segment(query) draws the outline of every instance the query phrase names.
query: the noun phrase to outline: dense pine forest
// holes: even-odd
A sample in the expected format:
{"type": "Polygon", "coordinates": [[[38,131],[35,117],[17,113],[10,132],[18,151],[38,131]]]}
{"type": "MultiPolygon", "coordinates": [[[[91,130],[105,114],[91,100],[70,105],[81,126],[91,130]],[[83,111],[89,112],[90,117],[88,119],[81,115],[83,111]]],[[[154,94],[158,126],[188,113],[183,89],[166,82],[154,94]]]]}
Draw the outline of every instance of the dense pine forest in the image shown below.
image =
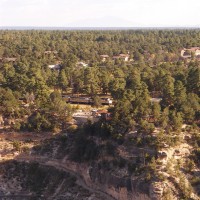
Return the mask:
{"type": "Polygon", "coordinates": [[[4,117],[11,118],[19,118],[26,114],[31,115],[33,110],[21,108],[19,100],[24,98],[28,101],[35,102],[32,106],[37,109],[44,121],[46,128],[49,128],[47,116],[50,112],[71,113],[70,106],[66,106],[62,100],[60,95],[57,91],[86,94],[95,98],[98,104],[98,94],[111,94],[116,104],[113,110],[113,117],[112,124],[116,131],[125,132],[135,123],[139,123],[142,128],[152,129],[156,126],[161,126],[165,129],[170,129],[177,130],[181,127],[182,123],[198,124],[200,115],[199,111],[200,73],[199,63],[198,59],[193,56],[189,59],[182,58],[180,53],[183,48],[187,48],[200,46],[199,38],[200,34],[199,30],[180,30],[176,31],[170,30],[159,30],[151,31],[144,30],[136,31],[1,31],[0,38],[0,56],[1,112],[4,117]],[[126,62],[122,59],[112,59],[112,57],[120,54],[129,55],[129,61],[126,62]],[[150,102],[150,98],[162,98],[161,102],[150,102]],[[48,67],[50,65],[59,66],[59,69],[52,69],[48,67]],[[81,66],[76,63],[87,63],[87,67],[81,66]],[[102,60],[102,55],[109,56],[104,60],[102,60]]]}

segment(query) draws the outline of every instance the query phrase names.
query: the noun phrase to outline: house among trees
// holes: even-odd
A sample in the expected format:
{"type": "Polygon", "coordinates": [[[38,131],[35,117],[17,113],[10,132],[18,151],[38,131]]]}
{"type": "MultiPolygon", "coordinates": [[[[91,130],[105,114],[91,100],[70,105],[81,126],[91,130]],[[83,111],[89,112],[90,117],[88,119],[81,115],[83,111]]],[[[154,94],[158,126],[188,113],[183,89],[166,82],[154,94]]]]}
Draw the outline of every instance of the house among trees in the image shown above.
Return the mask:
{"type": "Polygon", "coordinates": [[[185,48],[181,50],[181,57],[186,58],[191,58],[193,54],[195,57],[196,57],[200,55],[200,47],[192,47],[188,49],[185,48]]]}
{"type": "Polygon", "coordinates": [[[77,68],[84,68],[88,67],[88,64],[84,62],[77,62],[76,65],[77,68]]]}
{"type": "Polygon", "coordinates": [[[123,59],[126,63],[128,61],[130,56],[127,54],[121,54],[119,55],[121,59],[123,59]]]}
{"type": "Polygon", "coordinates": [[[120,56],[113,56],[113,58],[112,56],[113,60],[120,59],[120,56]]]}
{"type": "Polygon", "coordinates": [[[160,103],[162,100],[162,98],[150,98],[150,102],[153,103],[160,103]]]}
{"type": "Polygon", "coordinates": [[[61,66],[58,64],[54,65],[49,65],[47,66],[51,69],[57,70],[60,70],[61,66]]]}
{"type": "Polygon", "coordinates": [[[130,58],[129,54],[120,54],[117,56],[113,56],[113,58],[114,60],[119,59],[126,61],[125,62],[129,61],[129,56],[130,58]]]}
{"type": "Polygon", "coordinates": [[[93,110],[92,112],[92,116],[97,117],[99,117],[104,120],[109,121],[112,119],[111,113],[109,112],[107,111],[109,110],[93,110]]]}
{"type": "Polygon", "coordinates": [[[100,56],[102,60],[102,62],[104,62],[110,57],[107,55],[100,55],[100,56]]]}

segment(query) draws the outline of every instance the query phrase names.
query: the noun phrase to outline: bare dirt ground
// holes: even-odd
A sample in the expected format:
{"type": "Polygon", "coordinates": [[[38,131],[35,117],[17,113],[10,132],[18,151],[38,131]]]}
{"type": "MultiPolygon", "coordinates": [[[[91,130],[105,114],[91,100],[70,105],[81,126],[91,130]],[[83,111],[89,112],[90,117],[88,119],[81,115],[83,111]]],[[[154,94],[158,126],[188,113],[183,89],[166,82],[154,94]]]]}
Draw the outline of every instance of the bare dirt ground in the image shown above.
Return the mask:
{"type": "Polygon", "coordinates": [[[52,137],[56,135],[53,133],[48,132],[44,133],[35,133],[25,132],[21,133],[13,132],[0,132],[0,139],[16,141],[25,141],[30,140],[37,141],[41,141],[43,140],[52,138],[52,137]]]}

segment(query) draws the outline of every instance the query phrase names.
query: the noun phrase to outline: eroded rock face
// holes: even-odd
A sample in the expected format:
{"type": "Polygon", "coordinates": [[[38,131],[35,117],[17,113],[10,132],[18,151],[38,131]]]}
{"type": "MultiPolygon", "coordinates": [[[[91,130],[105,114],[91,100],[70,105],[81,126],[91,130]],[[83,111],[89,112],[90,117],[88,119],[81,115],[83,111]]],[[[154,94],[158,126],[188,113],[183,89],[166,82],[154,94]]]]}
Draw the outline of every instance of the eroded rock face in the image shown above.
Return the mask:
{"type": "Polygon", "coordinates": [[[122,176],[112,173],[109,171],[102,170],[98,170],[98,166],[92,166],[94,167],[90,167],[89,174],[92,182],[96,183],[97,184],[105,191],[111,195],[116,199],[121,200],[135,200],[139,199],[144,200],[148,200],[150,199],[148,195],[149,191],[149,184],[148,184],[143,181],[131,178],[130,176],[126,177],[122,176]]]}
{"type": "Polygon", "coordinates": [[[98,199],[100,200],[101,198],[92,193],[87,190],[76,184],[76,178],[68,173],[54,168],[49,166],[43,166],[36,163],[29,163],[12,161],[8,161],[1,164],[0,177],[0,199],[4,198],[7,199],[54,199],[59,200],[63,199],[74,200],[84,200],[89,199],[93,200],[98,199]]]}
{"type": "Polygon", "coordinates": [[[89,166],[87,164],[83,164],[70,161],[65,161],[65,165],[66,164],[68,169],[81,175],[88,186],[94,189],[102,191],[107,194],[113,199],[120,200],[149,200],[151,199],[148,194],[149,192],[149,183],[145,183],[143,180],[143,182],[138,179],[134,180],[134,176],[131,180],[131,177],[125,178],[124,177],[113,174],[109,171],[101,170],[98,169],[97,165],[89,166]]]}
{"type": "MultiPolygon", "coordinates": [[[[92,162],[77,162],[70,159],[69,152],[74,152],[69,147],[71,142],[71,145],[73,141],[69,142],[70,138],[66,143],[58,141],[54,144],[56,142],[45,144],[42,146],[33,149],[32,155],[47,156],[57,160],[62,160],[62,164],[66,166],[70,170],[81,175],[89,187],[95,189],[102,191],[109,195],[113,198],[119,200],[150,200],[149,193],[149,183],[145,183],[141,177],[140,178],[132,176],[126,171],[128,170],[124,168],[120,169],[116,168],[116,173],[111,173],[115,168],[113,165],[110,169],[106,170],[106,167],[103,167],[101,161],[102,160],[95,160],[92,162]],[[99,168],[99,163],[103,168],[99,168]],[[124,169],[125,173],[120,171],[124,169]],[[66,146],[68,149],[65,150],[66,146]],[[48,152],[45,150],[48,149],[48,152]],[[51,151],[50,153],[49,148],[51,151]],[[51,148],[48,147],[51,146],[51,148]]],[[[111,164],[112,162],[108,160],[108,163],[111,164]]]]}

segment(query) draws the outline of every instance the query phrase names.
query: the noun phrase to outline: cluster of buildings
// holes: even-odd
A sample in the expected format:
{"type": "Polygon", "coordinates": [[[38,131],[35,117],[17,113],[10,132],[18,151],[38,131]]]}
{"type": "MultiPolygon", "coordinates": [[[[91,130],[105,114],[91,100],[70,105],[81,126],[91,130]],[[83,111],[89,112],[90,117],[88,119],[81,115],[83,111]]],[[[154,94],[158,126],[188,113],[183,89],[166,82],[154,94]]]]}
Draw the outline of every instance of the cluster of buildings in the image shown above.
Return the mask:
{"type": "MultiPolygon", "coordinates": [[[[61,68],[61,66],[62,62],[57,62],[57,64],[49,65],[48,66],[50,69],[55,70],[60,70],[61,68]]],[[[88,64],[84,62],[81,61],[76,63],[76,68],[79,69],[88,67],[88,64]]]]}
{"type": "MultiPolygon", "coordinates": [[[[128,54],[118,54],[120,55],[113,56],[112,59],[115,60],[119,59],[124,61],[127,62],[129,61],[130,55],[128,54]]],[[[100,55],[102,62],[104,62],[108,60],[109,58],[110,60],[110,56],[106,55],[100,55]]]]}
{"type": "Polygon", "coordinates": [[[109,121],[113,118],[112,117],[111,113],[108,110],[104,109],[106,110],[102,110],[92,109],[94,110],[86,111],[80,110],[76,110],[76,111],[73,115],[73,119],[74,119],[76,124],[79,125],[83,124],[88,123],[88,119],[89,120],[93,123],[98,121],[102,119],[103,120],[109,121]]]}
{"type": "MultiPolygon", "coordinates": [[[[84,104],[92,104],[94,103],[94,99],[89,96],[85,96],[84,94],[84,96],[74,95],[62,95],[63,101],[64,99],[67,103],[84,104]]],[[[113,99],[112,101],[111,96],[103,97],[105,96],[99,96],[99,97],[101,101],[99,102],[103,105],[112,105],[113,103],[113,99]]]]}
{"type": "MultiPolygon", "coordinates": [[[[113,61],[114,60],[122,60],[126,62],[131,61],[129,58],[130,58],[130,55],[128,54],[119,54],[119,55],[111,57],[113,61]]],[[[89,65],[83,61],[80,61],[76,63],[76,68],[78,68],[79,69],[88,67],[89,65]]],[[[48,66],[50,69],[59,70],[61,66],[60,64],[62,63],[58,63],[53,65],[48,65],[48,66]]],[[[101,61],[104,62],[110,59],[110,56],[106,55],[100,55],[101,61]]],[[[46,51],[45,54],[49,54],[54,53],[53,51],[46,51]]]]}
{"type": "Polygon", "coordinates": [[[192,47],[190,48],[185,48],[181,50],[181,57],[184,58],[192,58],[192,56],[193,56],[198,59],[200,59],[200,47],[192,47]]]}

